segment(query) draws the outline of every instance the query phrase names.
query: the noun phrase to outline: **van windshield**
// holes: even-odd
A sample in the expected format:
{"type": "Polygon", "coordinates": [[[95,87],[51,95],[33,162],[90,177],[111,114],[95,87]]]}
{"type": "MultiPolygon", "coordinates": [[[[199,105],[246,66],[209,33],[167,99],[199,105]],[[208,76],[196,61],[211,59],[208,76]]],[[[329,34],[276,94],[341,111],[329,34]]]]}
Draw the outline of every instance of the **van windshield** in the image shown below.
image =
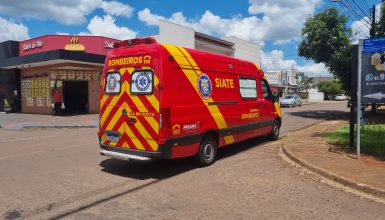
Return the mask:
{"type": "Polygon", "coordinates": [[[290,95],[288,95],[283,98],[285,99],[291,99],[295,97],[291,95],[290,95]]]}

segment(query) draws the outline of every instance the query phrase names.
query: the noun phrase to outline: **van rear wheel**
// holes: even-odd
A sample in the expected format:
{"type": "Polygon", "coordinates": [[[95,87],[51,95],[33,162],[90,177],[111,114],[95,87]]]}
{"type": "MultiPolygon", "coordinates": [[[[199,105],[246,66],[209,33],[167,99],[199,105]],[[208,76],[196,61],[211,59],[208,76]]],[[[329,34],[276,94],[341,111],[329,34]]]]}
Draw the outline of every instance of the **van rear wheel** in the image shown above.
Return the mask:
{"type": "Polygon", "coordinates": [[[194,156],[196,157],[194,158],[196,163],[201,166],[208,166],[214,163],[216,158],[217,150],[217,143],[215,139],[211,136],[205,136],[202,141],[200,145],[198,153],[194,156]]]}

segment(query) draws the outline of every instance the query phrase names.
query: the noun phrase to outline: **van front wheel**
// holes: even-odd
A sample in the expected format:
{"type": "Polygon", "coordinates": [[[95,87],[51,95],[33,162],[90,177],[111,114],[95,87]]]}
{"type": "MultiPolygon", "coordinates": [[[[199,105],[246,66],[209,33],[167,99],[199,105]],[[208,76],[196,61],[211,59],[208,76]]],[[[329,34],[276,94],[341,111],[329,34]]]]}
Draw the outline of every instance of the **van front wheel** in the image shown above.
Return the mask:
{"type": "Polygon", "coordinates": [[[217,143],[215,139],[211,136],[208,136],[204,137],[200,145],[198,153],[195,156],[195,160],[198,165],[203,166],[208,166],[214,163],[215,161],[216,156],[217,152],[217,143]]]}
{"type": "Polygon", "coordinates": [[[274,120],[272,129],[270,133],[268,134],[268,138],[273,141],[277,140],[279,138],[280,124],[279,120],[274,120]]]}

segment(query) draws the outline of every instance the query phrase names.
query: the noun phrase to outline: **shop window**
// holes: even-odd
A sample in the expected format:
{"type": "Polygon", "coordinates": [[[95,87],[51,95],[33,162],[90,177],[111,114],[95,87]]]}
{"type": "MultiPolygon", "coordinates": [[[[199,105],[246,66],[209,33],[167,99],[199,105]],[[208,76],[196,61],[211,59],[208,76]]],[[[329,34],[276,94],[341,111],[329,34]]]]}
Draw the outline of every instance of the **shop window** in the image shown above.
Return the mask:
{"type": "Polygon", "coordinates": [[[257,98],[257,90],[256,81],[255,79],[245,78],[239,78],[240,92],[242,98],[247,99],[253,99],[257,98]]]}

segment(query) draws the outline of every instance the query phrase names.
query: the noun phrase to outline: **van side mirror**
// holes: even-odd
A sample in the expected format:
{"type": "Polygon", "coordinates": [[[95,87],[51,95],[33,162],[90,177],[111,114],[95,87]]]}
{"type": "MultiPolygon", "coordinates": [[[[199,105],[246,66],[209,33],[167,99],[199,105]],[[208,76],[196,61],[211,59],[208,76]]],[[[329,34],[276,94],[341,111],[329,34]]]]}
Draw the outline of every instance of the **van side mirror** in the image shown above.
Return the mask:
{"type": "Polygon", "coordinates": [[[278,93],[273,93],[273,97],[272,97],[274,101],[278,101],[279,99],[278,93]]]}

